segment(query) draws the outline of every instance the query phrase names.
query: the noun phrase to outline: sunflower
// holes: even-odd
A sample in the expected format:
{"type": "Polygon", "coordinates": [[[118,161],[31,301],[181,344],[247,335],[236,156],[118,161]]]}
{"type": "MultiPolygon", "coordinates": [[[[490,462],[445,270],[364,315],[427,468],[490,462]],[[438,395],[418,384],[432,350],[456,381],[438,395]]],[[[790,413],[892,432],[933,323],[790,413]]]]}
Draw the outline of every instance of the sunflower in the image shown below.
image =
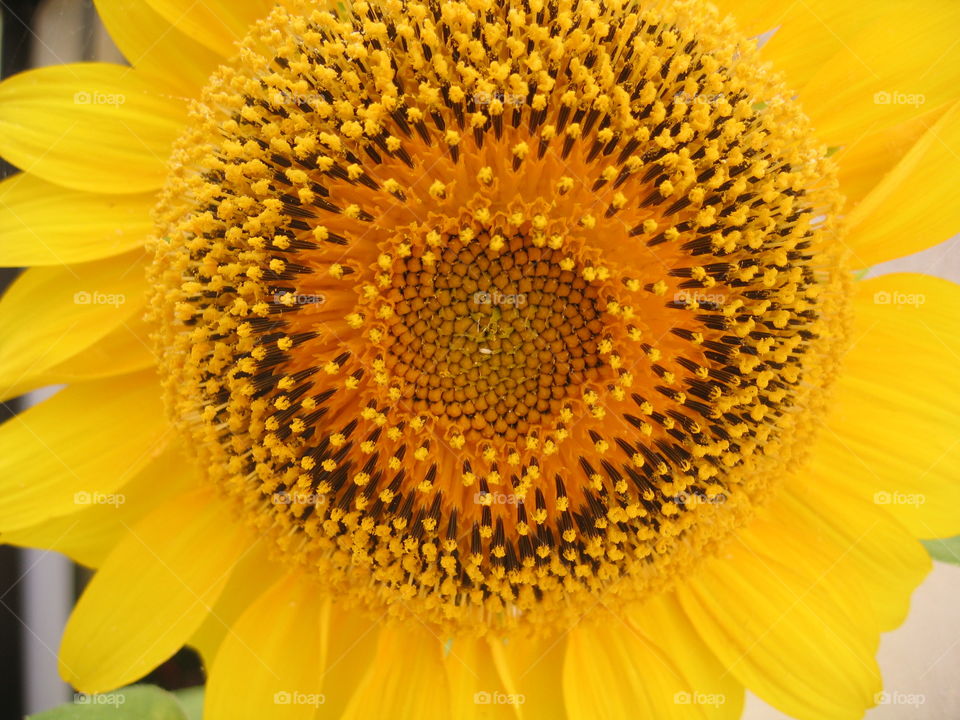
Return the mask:
{"type": "Polygon", "coordinates": [[[955,2],[760,2],[530,0],[524,2],[379,0],[335,7],[303,0],[97,1],[101,18],[132,65],[74,64],[25,72],[0,84],[0,153],[24,171],[1,184],[0,263],[28,267],[0,304],[4,397],[55,383],[67,388],[0,427],[3,541],[59,550],[98,570],[73,611],[60,652],[62,676],[83,692],[103,692],[139,679],[187,643],[201,650],[209,674],[205,718],[738,718],[746,688],[796,719],[859,718],[883,687],[874,657],[880,633],[899,625],[931,561],[917,540],[960,533],[956,454],[960,293],[952,283],[909,273],[862,280],[861,269],[947,240],[960,226],[953,190],[960,147],[955,2]]]}

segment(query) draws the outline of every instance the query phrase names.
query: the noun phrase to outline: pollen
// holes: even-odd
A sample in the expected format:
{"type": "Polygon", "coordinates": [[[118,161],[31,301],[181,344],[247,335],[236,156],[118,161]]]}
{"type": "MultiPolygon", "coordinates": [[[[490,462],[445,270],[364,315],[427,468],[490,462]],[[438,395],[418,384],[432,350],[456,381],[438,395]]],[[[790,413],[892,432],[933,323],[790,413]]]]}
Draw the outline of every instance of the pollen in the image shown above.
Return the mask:
{"type": "Polygon", "coordinates": [[[442,634],[540,632],[565,627],[598,602],[639,600],[666,589],[751,516],[758,504],[801,466],[846,342],[848,277],[835,217],[839,205],[833,168],[788,88],[756,57],[756,47],[706,3],[674,0],[643,6],[626,0],[355,2],[337,11],[290,0],[254,27],[237,56],[212,76],[173,155],[170,177],[156,211],[151,314],[169,413],[212,484],[273,547],[277,560],[316,577],[319,588],[380,616],[415,616],[442,634]],[[278,491],[310,502],[274,503],[278,491]]]}

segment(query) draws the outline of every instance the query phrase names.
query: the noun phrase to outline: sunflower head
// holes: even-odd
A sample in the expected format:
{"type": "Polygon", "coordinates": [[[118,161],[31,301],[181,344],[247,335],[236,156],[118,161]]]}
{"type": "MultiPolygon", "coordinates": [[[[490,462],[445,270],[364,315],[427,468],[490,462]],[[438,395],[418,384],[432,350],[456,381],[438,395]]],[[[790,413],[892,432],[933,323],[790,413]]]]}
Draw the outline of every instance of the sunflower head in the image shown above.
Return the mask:
{"type": "Polygon", "coordinates": [[[0,155],[26,171],[0,183],[0,264],[26,266],[0,304],[0,372],[8,397],[50,384],[68,386],[0,426],[0,541],[60,551],[96,570],[68,620],[59,654],[60,674],[79,691],[94,694],[137,682],[188,644],[205,659],[207,720],[292,717],[429,719],[521,715],[527,719],[739,717],[747,690],[797,720],[852,719],[883,699],[878,636],[902,623],[931,557],[919,540],[960,533],[960,406],[958,286],[904,272],[866,279],[861,271],[956,234],[960,106],[956,85],[960,4],[939,0],[900,2],[722,0],[739,24],[721,18],[706,0],[372,0],[334,9],[315,0],[97,0],[97,11],[131,64],[83,63],[36,69],[0,82],[0,155]],[[923,110],[900,103],[922,92],[923,110]]]}
{"type": "Polygon", "coordinates": [[[846,290],[834,219],[838,203],[831,165],[787,91],[729,25],[697,3],[675,0],[644,9],[633,2],[405,2],[356,3],[341,13],[290,2],[254,27],[237,56],[211,79],[173,156],[173,170],[157,212],[152,309],[168,407],[211,481],[272,542],[283,561],[307,568],[325,588],[376,612],[410,613],[445,632],[553,628],[607,597],[638,599],[665,588],[747,516],[772,485],[793,474],[816,423],[846,334],[846,290]]]}

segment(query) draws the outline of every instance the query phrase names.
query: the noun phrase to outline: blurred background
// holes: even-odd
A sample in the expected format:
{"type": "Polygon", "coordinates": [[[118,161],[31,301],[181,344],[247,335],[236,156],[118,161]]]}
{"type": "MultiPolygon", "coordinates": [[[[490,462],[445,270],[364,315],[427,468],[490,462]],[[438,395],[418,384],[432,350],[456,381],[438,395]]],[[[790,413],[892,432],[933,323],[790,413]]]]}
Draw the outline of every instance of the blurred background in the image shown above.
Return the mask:
{"type": "MultiPolygon", "coordinates": [[[[56,657],[62,629],[74,601],[89,573],[56,553],[0,547],[0,720],[19,720],[26,714],[38,712],[72,700],[74,691],[58,679],[56,657]]],[[[879,661],[884,672],[885,688],[892,699],[909,696],[923,700],[912,704],[887,702],[866,713],[868,720],[959,720],[960,711],[960,566],[940,563],[915,595],[910,619],[899,629],[882,637],[879,661]]],[[[4,78],[28,68],[79,61],[125,62],[97,18],[92,0],[0,0],[2,15],[0,38],[0,73],[4,78]]],[[[960,238],[908,258],[874,268],[869,275],[895,271],[925,272],[960,282],[960,238]]],[[[170,690],[201,684],[202,672],[196,654],[185,649],[146,679],[170,690]]],[[[749,697],[744,720],[782,720],[787,718],[754,697],[749,697]]],[[[0,421],[44,397],[40,392],[0,405],[0,421]]],[[[17,274],[16,270],[0,268],[0,293],[17,274]]],[[[0,166],[0,178],[12,174],[16,170],[5,163],[0,166]]]]}

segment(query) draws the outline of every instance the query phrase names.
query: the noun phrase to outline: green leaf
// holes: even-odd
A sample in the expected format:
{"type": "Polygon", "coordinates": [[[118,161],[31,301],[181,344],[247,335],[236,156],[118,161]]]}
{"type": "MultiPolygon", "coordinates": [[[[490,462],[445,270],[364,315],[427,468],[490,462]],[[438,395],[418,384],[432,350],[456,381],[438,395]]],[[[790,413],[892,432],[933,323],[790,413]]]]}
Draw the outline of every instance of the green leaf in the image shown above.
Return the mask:
{"type": "Polygon", "coordinates": [[[204,688],[199,686],[176,691],[173,693],[176,697],[186,714],[187,720],[202,720],[204,695],[204,688]]]}
{"type": "Polygon", "coordinates": [[[956,565],[960,565],[960,536],[947,539],[926,540],[922,541],[927,548],[932,558],[939,561],[956,565]]]}
{"type": "Polygon", "coordinates": [[[27,720],[188,720],[187,715],[175,696],[155,686],[137,685],[109,693],[91,695],[77,694],[73,703],[30,716],[27,720]]]}

